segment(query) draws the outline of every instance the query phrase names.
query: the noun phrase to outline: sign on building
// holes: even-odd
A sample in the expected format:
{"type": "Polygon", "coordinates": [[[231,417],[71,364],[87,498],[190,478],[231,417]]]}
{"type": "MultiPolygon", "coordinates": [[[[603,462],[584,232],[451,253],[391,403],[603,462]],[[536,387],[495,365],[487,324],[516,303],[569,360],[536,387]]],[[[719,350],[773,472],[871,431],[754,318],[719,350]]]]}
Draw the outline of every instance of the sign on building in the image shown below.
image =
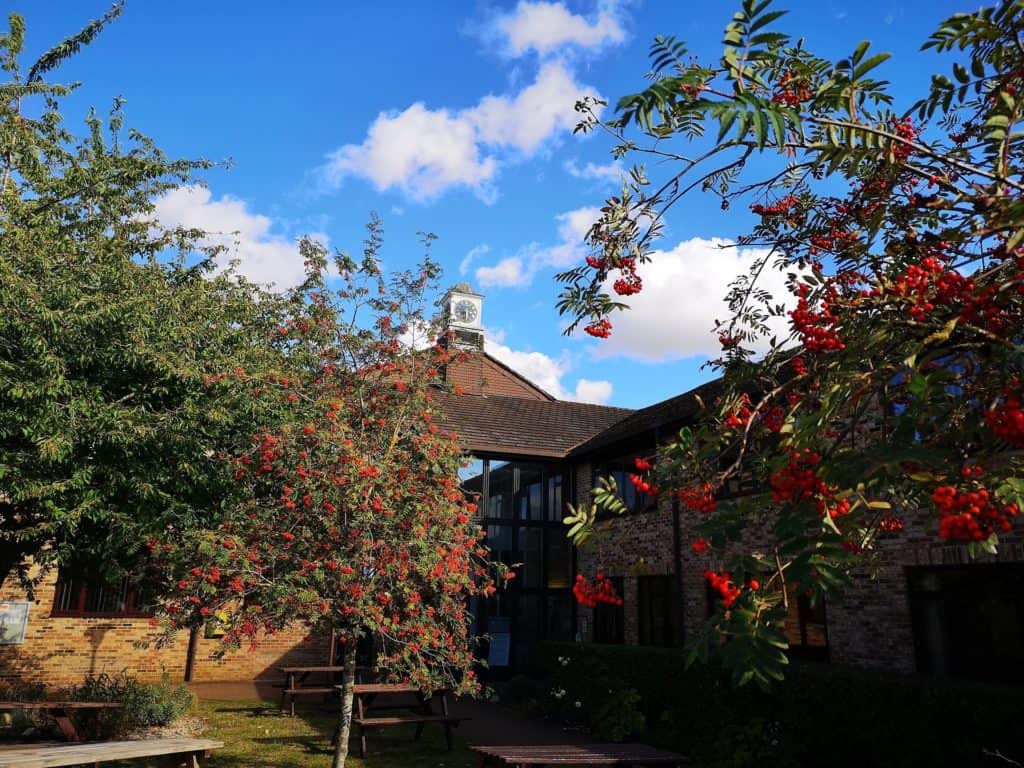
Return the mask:
{"type": "Polygon", "coordinates": [[[27,626],[29,607],[29,602],[17,601],[2,601],[0,605],[0,645],[15,645],[23,643],[27,626]]]}

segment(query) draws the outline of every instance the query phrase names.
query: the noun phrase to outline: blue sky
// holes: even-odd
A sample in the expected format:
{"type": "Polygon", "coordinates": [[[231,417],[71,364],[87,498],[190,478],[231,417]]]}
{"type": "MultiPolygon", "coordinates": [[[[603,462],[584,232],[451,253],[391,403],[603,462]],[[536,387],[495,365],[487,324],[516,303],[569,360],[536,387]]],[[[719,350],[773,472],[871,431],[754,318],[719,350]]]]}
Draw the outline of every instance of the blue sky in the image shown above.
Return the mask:
{"type": "MultiPolygon", "coordinates": [[[[753,222],[742,206],[723,213],[715,200],[694,197],[670,217],[660,260],[648,270],[633,313],[618,318],[611,343],[561,335],[553,274],[582,259],[581,239],[603,199],[615,191],[617,173],[603,137],[572,137],[573,103],[584,92],[611,100],[643,88],[649,43],[657,33],[681,37],[702,60],[715,61],[721,52],[721,32],[738,3],[643,0],[313,2],[129,0],[124,15],[86,50],[59,70],[59,79],[84,83],[64,111],[75,122],[92,106],[104,110],[118,94],[126,99],[127,124],[153,137],[169,154],[232,161],[231,167],[208,173],[208,189],[183,192],[159,205],[160,217],[222,232],[239,231],[237,254],[251,277],[287,286],[302,270],[293,245],[298,235],[313,232],[338,248],[358,252],[369,212],[376,209],[385,221],[385,265],[411,265],[421,254],[417,232],[430,230],[440,236],[433,253],[445,267],[445,283],[467,281],[487,296],[482,311],[490,351],[558,396],[639,408],[683,391],[708,378],[699,366],[717,351],[711,327],[728,279],[750,259],[743,251],[716,251],[714,244],[741,235],[753,222]]],[[[955,11],[972,9],[961,2],[789,0],[790,15],[777,24],[823,55],[842,56],[864,38],[895,56],[879,73],[894,81],[906,107],[927,83],[936,58],[916,49],[938,21],[955,11]]],[[[106,9],[98,0],[13,0],[13,9],[27,18],[29,54],[38,54],[106,9]]]]}

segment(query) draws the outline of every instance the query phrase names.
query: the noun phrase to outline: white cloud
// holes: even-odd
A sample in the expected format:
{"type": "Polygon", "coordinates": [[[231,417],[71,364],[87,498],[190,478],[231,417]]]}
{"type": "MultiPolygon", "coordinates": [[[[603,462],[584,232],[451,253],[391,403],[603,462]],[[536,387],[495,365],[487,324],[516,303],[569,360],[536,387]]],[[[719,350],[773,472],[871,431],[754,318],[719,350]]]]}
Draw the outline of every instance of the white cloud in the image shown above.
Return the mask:
{"type": "Polygon", "coordinates": [[[616,161],[603,165],[598,165],[592,162],[588,162],[582,168],[571,158],[565,162],[563,166],[566,172],[575,178],[598,181],[604,183],[611,183],[620,184],[624,174],[624,170],[620,162],[616,161]]]}
{"type": "MultiPolygon", "coordinates": [[[[228,251],[218,259],[225,268],[229,260],[238,259],[238,271],[254,282],[274,285],[281,290],[301,283],[304,276],[303,260],[295,240],[271,232],[273,222],[269,217],[249,211],[244,201],[226,194],[215,200],[209,189],[197,186],[182,186],[167,193],[155,201],[155,218],[162,226],[170,228],[180,225],[187,228],[201,229],[211,233],[204,241],[204,245],[225,245],[228,251]]],[[[312,233],[314,237],[326,244],[326,236],[321,233],[312,233]]]]}
{"type": "Polygon", "coordinates": [[[400,112],[380,113],[370,127],[362,143],[344,145],[330,154],[321,170],[322,177],[329,186],[338,187],[349,176],[365,178],[379,191],[398,189],[415,200],[426,201],[453,187],[469,188],[488,204],[497,199],[493,183],[502,164],[535,155],[549,139],[573,127],[577,120],[573,104],[585,95],[597,96],[593,89],[578,84],[563,62],[551,61],[542,65],[534,82],[513,96],[485,96],[476,106],[459,111],[445,109],[431,110],[420,101],[400,112]]]}
{"type": "Polygon", "coordinates": [[[544,57],[569,45],[587,49],[596,49],[611,43],[621,43],[625,38],[625,32],[616,17],[614,3],[608,2],[601,3],[595,18],[590,20],[569,11],[562,2],[554,2],[520,0],[514,11],[498,18],[495,24],[496,31],[504,38],[507,51],[510,56],[521,56],[532,50],[544,57]]]}
{"type": "Polygon", "coordinates": [[[346,176],[355,175],[368,179],[379,192],[396,187],[415,199],[424,200],[432,198],[448,187],[463,185],[487,195],[487,186],[497,172],[497,163],[494,157],[482,157],[475,128],[468,120],[445,109],[434,111],[427,109],[423,103],[416,103],[400,113],[381,113],[370,127],[366,139],[360,145],[348,144],[331,153],[323,170],[325,180],[332,186],[338,186],[346,176]]]}
{"type": "Polygon", "coordinates": [[[480,267],[476,270],[476,279],[485,287],[494,286],[517,287],[529,285],[538,271],[545,268],[564,269],[581,261],[586,252],[584,238],[595,221],[599,218],[600,212],[597,207],[584,207],[560,214],[554,218],[558,223],[559,242],[548,247],[534,242],[520,248],[516,255],[501,260],[496,265],[480,267]]]}
{"type": "Polygon", "coordinates": [[[516,256],[503,259],[493,266],[478,268],[475,273],[477,282],[484,288],[495,286],[521,286],[527,284],[532,276],[525,272],[522,260],[516,256]]]}
{"type": "Polygon", "coordinates": [[[574,128],[579,118],[574,109],[574,103],[585,95],[595,95],[595,91],[579,86],[563,62],[553,61],[542,65],[535,82],[525,88],[514,98],[488,95],[476,107],[464,113],[466,119],[476,126],[480,139],[485,144],[512,147],[527,156],[534,154],[546,139],[557,132],[574,128]]]}
{"type": "Polygon", "coordinates": [[[461,275],[467,274],[469,268],[473,261],[484,255],[490,251],[490,246],[487,244],[479,244],[471,249],[461,261],[459,267],[459,271],[461,275]]]}
{"type": "MultiPolygon", "coordinates": [[[[715,319],[728,320],[729,310],[725,298],[730,283],[740,274],[746,274],[754,261],[767,253],[764,249],[738,248],[729,240],[695,238],[679,243],[673,250],[654,252],[650,263],[641,266],[638,271],[643,280],[643,291],[624,300],[631,308],[611,316],[613,335],[595,346],[595,354],[599,357],[618,356],[652,362],[658,362],[698,356],[717,357],[722,349],[713,328],[715,319]]],[[[778,302],[787,303],[792,298],[785,286],[786,275],[770,266],[762,272],[758,285],[770,291],[778,302]]],[[[781,340],[789,334],[788,316],[771,319],[770,326],[781,340]]]]}
{"type": "Polygon", "coordinates": [[[488,336],[485,340],[485,350],[503,363],[519,373],[558,399],[601,404],[608,402],[612,394],[612,383],[605,381],[593,381],[581,378],[577,381],[574,389],[569,390],[563,381],[572,369],[572,361],[568,351],[564,349],[557,359],[540,352],[530,352],[515,350],[488,336]]]}
{"type": "Polygon", "coordinates": [[[612,393],[612,384],[608,381],[594,381],[580,378],[577,383],[575,393],[575,397],[571,398],[577,401],[602,404],[606,403],[610,400],[612,393]]]}

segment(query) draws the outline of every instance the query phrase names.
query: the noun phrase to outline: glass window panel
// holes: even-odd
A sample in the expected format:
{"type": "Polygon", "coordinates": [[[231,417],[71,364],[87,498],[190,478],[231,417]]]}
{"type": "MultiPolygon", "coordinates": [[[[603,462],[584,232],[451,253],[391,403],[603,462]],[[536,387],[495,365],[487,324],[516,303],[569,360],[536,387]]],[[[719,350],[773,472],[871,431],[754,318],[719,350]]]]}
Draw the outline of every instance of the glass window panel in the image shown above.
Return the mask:
{"type": "Polygon", "coordinates": [[[657,576],[640,576],[638,580],[639,640],[640,645],[670,646],[674,644],[673,592],[671,575],[657,576]]]}
{"type": "Polygon", "coordinates": [[[519,464],[519,492],[517,496],[519,519],[524,520],[533,520],[538,521],[543,519],[542,494],[542,466],[531,464],[519,464]]]}
{"type": "Polygon", "coordinates": [[[472,498],[481,498],[484,490],[484,464],[483,460],[477,459],[472,459],[470,465],[460,468],[459,475],[461,486],[464,492],[472,498]]]}
{"type": "MultiPolygon", "coordinates": [[[[600,602],[593,610],[594,643],[619,644],[624,643],[624,628],[625,622],[624,605],[614,605],[600,602]]],[[[624,581],[622,577],[612,577],[610,580],[617,595],[622,597],[624,593],[624,581]]]]}
{"type": "Polygon", "coordinates": [[[491,551],[491,555],[492,559],[503,562],[510,562],[514,548],[513,531],[511,525],[505,525],[491,524],[486,527],[486,541],[491,551]]]}
{"type": "Polygon", "coordinates": [[[568,593],[549,594],[547,601],[547,623],[546,640],[553,641],[570,641],[574,638],[572,606],[572,596],[568,593]]]}
{"type": "Polygon", "coordinates": [[[561,522],[565,515],[563,508],[563,475],[560,472],[549,475],[547,479],[547,487],[546,491],[547,499],[547,512],[548,520],[557,522],[561,522]]]}
{"type": "Polygon", "coordinates": [[[543,586],[541,578],[543,558],[542,544],[543,540],[543,528],[524,527],[519,529],[519,560],[522,564],[519,575],[520,582],[523,588],[538,588],[543,586]]]}
{"type": "Polygon", "coordinates": [[[507,462],[491,462],[488,475],[489,498],[487,500],[487,516],[497,518],[512,518],[513,514],[514,484],[514,466],[507,462]]]}
{"type": "Polygon", "coordinates": [[[542,639],[542,626],[541,622],[542,596],[538,594],[520,594],[518,598],[517,612],[514,619],[513,642],[513,657],[520,669],[524,665],[533,650],[542,639]]]}
{"type": "Polygon", "coordinates": [[[562,529],[553,529],[548,531],[546,555],[547,588],[568,588],[570,584],[571,557],[569,542],[562,529]]]}

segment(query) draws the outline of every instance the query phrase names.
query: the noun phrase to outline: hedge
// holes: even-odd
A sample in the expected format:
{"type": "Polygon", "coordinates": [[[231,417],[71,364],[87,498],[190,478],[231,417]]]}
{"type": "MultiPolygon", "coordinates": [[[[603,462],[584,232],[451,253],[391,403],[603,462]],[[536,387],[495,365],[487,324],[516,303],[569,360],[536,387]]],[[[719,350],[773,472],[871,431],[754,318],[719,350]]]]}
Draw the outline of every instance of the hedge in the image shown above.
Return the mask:
{"type": "Polygon", "coordinates": [[[1024,764],[1024,690],[989,686],[949,684],[916,677],[899,677],[821,664],[791,663],[786,679],[768,694],[751,687],[733,689],[720,671],[703,666],[686,670],[683,650],[565,643],[539,647],[534,665],[542,680],[537,697],[550,707],[551,691],[566,691],[559,699],[562,714],[577,714],[584,722],[609,709],[607,700],[634,690],[647,729],[643,740],[681,751],[709,768],[828,766],[832,768],[975,766],[1006,766],[1014,764],[986,754],[998,752],[1024,764]]]}

